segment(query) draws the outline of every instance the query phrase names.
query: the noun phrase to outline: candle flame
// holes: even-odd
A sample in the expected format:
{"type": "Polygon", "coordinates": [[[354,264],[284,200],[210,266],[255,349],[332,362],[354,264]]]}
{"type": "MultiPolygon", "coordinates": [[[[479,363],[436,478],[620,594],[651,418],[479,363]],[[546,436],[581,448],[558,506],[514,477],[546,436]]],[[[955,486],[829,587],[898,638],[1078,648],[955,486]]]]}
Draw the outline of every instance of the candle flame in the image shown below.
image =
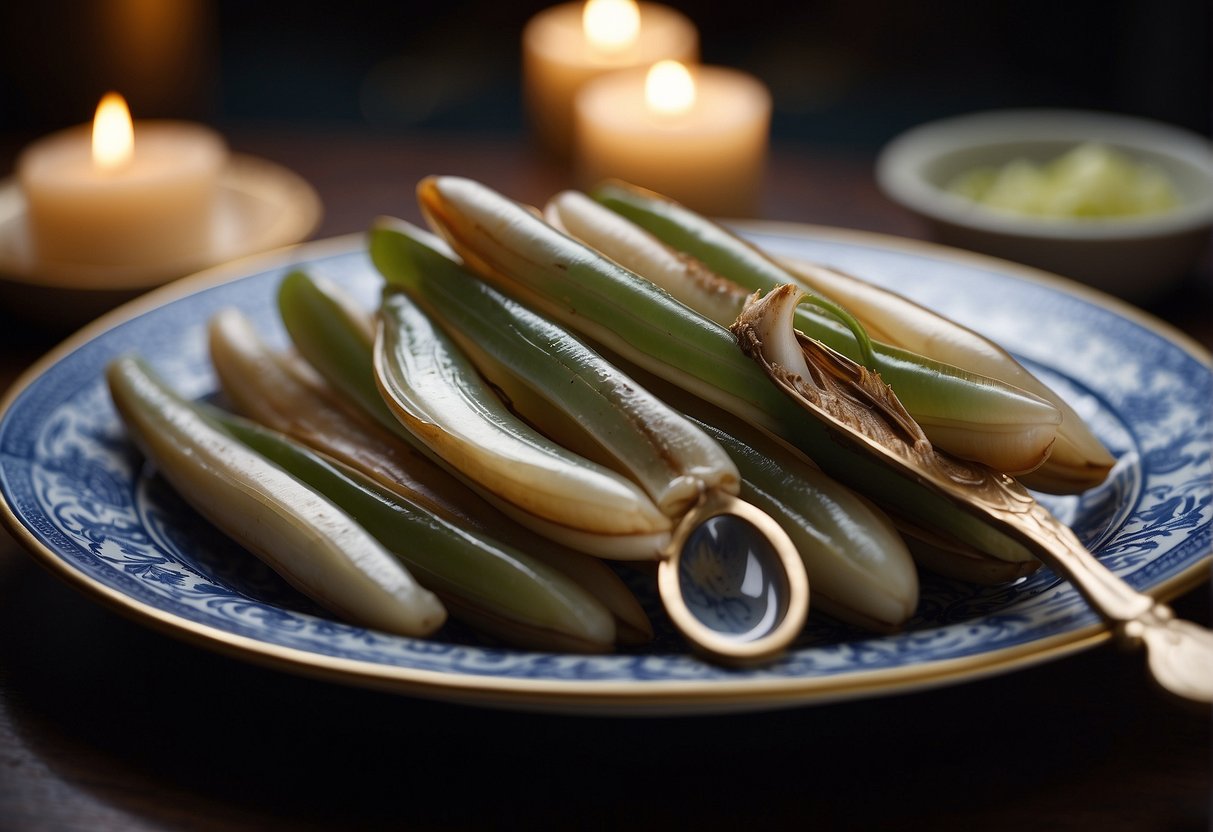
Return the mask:
{"type": "Polygon", "coordinates": [[[616,52],[626,49],[634,44],[637,39],[640,27],[640,13],[638,4],[633,0],[586,0],[583,11],[583,28],[588,42],[595,48],[608,52],[616,52]]]}
{"type": "Polygon", "coordinates": [[[102,170],[116,170],[128,164],[133,154],[133,125],[128,107],[122,96],[113,91],[104,95],[97,108],[93,124],[92,141],[92,155],[95,166],[102,170]]]}
{"type": "Polygon", "coordinates": [[[654,64],[647,73],[645,83],[645,98],[647,106],[653,111],[669,115],[678,115],[689,111],[694,104],[696,96],[695,81],[689,70],[682,63],[672,60],[663,60],[654,64]]]}

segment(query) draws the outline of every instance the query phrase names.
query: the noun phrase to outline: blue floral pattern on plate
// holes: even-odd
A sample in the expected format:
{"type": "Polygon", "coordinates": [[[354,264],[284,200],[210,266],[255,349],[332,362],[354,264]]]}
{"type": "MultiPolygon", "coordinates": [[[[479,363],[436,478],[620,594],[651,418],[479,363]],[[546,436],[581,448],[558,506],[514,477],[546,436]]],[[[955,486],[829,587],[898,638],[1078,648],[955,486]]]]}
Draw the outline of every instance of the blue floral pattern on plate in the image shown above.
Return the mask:
{"type": "MultiPolygon", "coordinates": [[[[262,565],[203,521],[151,472],[126,438],[103,383],[103,366],[116,355],[140,352],[186,396],[207,396],[216,389],[205,351],[204,321],[225,305],[241,307],[277,344],[286,342],[272,302],[279,277],[294,263],[339,282],[370,307],[381,285],[355,238],[299,248],[289,263],[279,257],[233,281],[210,285],[120,322],[60,355],[11,400],[0,424],[0,493],[37,554],[145,613],[221,644],[236,640],[251,657],[285,648],[296,662],[332,667],[330,660],[352,660],[351,681],[407,679],[407,690],[441,697],[468,685],[499,694],[505,705],[517,689],[557,704],[581,688],[617,689],[623,701],[646,702],[646,689],[661,690],[674,708],[713,698],[716,685],[730,685],[733,706],[743,706],[749,689],[759,694],[785,682],[793,692],[786,701],[815,701],[815,680],[832,679],[834,696],[855,676],[1026,652],[1051,639],[1090,630],[1097,620],[1074,590],[1045,569],[1007,586],[982,587],[925,575],[919,610],[903,633],[877,637],[824,621],[811,621],[794,650],[773,665],[744,671],[723,669],[693,657],[665,621],[649,580],[628,574],[654,620],[658,637],[642,650],[599,656],[525,652],[483,644],[453,624],[432,642],[396,637],[333,621],[262,565]]],[[[1213,376],[1205,358],[1099,296],[1069,292],[1062,283],[1027,280],[1010,264],[877,236],[753,224],[745,233],[776,254],[830,264],[911,296],[999,340],[1073,403],[1119,459],[1107,483],[1077,497],[1048,497],[1046,502],[1105,563],[1137,589],[1148,590],[1191,578],[1210,552],[1213,376]]]]}

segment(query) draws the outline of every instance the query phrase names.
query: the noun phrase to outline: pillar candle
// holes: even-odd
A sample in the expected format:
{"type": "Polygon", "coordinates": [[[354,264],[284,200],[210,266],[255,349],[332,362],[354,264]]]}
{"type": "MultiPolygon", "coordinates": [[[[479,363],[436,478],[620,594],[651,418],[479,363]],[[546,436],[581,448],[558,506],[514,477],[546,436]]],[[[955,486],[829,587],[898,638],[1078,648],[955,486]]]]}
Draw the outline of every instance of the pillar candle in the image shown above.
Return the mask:
{"type": "Polygon", "coordinates": [[[131,122],[124,103],[108,134],[101,106],[92,131],[87,124],[52,134],[25,148],[17,162],[17,179],[26,204],[26,214],[33,254],[41,270],[53,272],[55,265],[125,267],[140,273],[163,270],[165,276],[180,274],[204,263],[212,242],[219,177],[228,157],[225,144],[217,133],[201,125],[184,122],[131,122]],[[108,157],[104,149],[109,143],[116,147],[108,157]]]}
{"type": "Polygon", "coordinates": [[[550,7],[530,20],[523,33],[523,72],[524,96],[533,130],[542,144],[555,155],[567,157],[571,149],[573,97],[584,83],[605,72],[639,66],[647,66],[666,58],[692,63],[698,59],[698,33],[693,24],[681,13],[664,5],[627,1],[638,15],[632,29],[622,20],[610,26],[611,8],[605,8],[601,16],[586,15],[586,3],[572,2],[550,7]]]}
{"type": "Polygon", "coordinates": [[[617,178],[662,193],[700,212],[715,216],[749,217],[757,213],[768,145],[771,99],[766,87],[753,77],[732,69],[702,66],[687,68],[672,62],[644,70],[625,71],[602,76],[587,84],[576,98],[576,171],[580,186],[589,187],[604,179],[617,178]]]}

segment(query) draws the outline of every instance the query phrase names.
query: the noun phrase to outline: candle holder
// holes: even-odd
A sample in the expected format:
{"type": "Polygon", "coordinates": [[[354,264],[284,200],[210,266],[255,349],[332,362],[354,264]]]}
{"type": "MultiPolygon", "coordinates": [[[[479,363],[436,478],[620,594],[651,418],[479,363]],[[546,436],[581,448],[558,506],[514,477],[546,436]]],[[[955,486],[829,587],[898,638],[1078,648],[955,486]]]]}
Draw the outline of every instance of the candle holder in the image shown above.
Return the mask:
{"type": "Polygon", "coordinates": [[[303,241],[313,233],[323,213],[318,193],[302,177],[279,165],[257,157],[232,154],[219,175],[208,244],[189,267],[178,266],[168,271],[163,267],[146,266],[46,263],[37,258],[28,225],[27,203],[15,178],[0,182],[0,305],[16,318],[43,325],[75,327],[148,290],[193,272],[249,255],[303,241]]]}

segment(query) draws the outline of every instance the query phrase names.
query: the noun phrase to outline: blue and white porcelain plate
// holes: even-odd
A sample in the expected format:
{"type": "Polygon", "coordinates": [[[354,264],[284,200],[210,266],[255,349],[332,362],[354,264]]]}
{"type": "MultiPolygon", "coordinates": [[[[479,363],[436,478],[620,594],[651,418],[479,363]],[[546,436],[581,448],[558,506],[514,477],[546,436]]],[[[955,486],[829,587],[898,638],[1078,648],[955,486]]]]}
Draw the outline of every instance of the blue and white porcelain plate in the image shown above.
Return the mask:
{"type": "MultiPolygon", "coordinates": [[[[658,637],[644,648],[603,656],[527,652],[483,644],[453,625],[428,642],[388,635],[333,620],[197,516],[148,468],[126,437],[103,382],[103,366],[118,354],[140,353],[183,395],[205,398],[217,388],[205,351],[205,321],[221,307],[238,306],[280,345],[287,342],[273,306],[277,283],[288,268],[299,266],[339,282],[371,307],[381,285],[358,236],[315,243],[208,272],[157,291],[101,319],[52,352],[12,388],[0,413],[0,483],[5,521],[21,542],[62,576],[96,597],[175,635],[245,658],[301,672],[428,697],[519,708],[614,713],[682,713],[770,708],[903,691],[1004,672],[1092,646],[1108,633],[1074,589],[1045,569],[1009,585],[986,588],[924,575],[920,609],[902,633],[873,635],[823,621],[811,621],[795,647],[776,664],[730,671],[695,658],[666,623],[652,588],[642,577],[634,581],[654,620],[658,637]]],[[[1203,349],[1144,314],[1092,291],[1003,261],[883,236],[793,225],[751,224],[743,232],[775,254],[828,264],[898,290],[995,338],[1071,401],[1119,460],[1107,483],[1080,496],[1044,500],[1110,568],[1137,589],[1165,598],[1194,586],[1207,575],[1211,544],[1213,362],[1203,349]]]]}

